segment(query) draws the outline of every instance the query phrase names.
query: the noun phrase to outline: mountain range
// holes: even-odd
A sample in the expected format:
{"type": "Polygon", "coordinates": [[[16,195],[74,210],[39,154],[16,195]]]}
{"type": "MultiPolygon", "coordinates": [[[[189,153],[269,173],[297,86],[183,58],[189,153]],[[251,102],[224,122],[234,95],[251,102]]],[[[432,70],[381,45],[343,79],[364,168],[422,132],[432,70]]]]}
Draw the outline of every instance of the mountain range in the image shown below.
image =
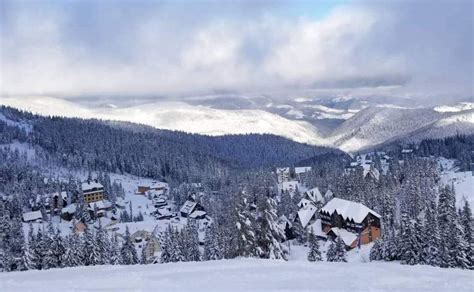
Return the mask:
{"type": "Polygon", "coordinates": [[[184,99],[177,101],[171,99],[133,104],[101,104],[78,102],[74,100],[40,96],[18,97],[2,97],[0,104],[6,105],[44,115],[54,115],[68,117],[95,118],[99,119],[130,122],[148,125],[157,128],[216,136],[229,134],[266,133],[288,138],[295,141],[315,145],[335,147],[348,152],[362,151],[382,144],[399,141],[408,142],[415,142],[425,138],[439,138],[459,133],[474,134],[474,102],[466,101],[453,104],[441,104],[426,106],[415,104],[409,99],[356,98],[342,97],[323,99],[317,98],[299,97],[283,100],[266,96],[220,95],[184,99]]]}

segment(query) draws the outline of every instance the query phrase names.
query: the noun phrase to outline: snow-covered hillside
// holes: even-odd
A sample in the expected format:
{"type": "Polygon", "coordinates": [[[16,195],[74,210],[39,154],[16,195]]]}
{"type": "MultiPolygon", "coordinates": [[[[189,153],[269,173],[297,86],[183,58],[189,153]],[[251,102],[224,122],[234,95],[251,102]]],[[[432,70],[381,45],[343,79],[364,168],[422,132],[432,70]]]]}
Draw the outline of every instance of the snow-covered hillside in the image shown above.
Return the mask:
{"type": "Polygon", "coordinates": [[[465,102],[455,105],[442,105],[432,108],[410,108],[384,103],[377,104],[360,101],[324,101],[307,99],[303,101],[288,103],[266,103],[262,106],[257,102],[268,102],[244,98],[250,105],[240,107],[235,104],[242,104],[241,100],[227,99],[224,107],[217,99],[205,100],[204,106],[195,100],[189,102],[163,101],[123,107],[111,106],[85,106],[58,98],[42,97],[10,97],[1,99],[0,104],[7,105],[45,115],[57,115],[69,117],[95,118],[119,121],[126,121],[144,124],[159,128],[211,135],[258,133],[270,133],[300,142],[316,145],[333,146],[349,152],[357,151],[381,144],[396,141],[418,141],[425,138],[439,138],[459,133],[474,134],[474,103],[465,102]],[[232,101],[233,107],[227,105],[232,101]]]}
{"type": "Polygon", "coordinates": [[[215,109],[203,106],[193,106],[180,102],[160,102],[122,108],[111,107],[103,108],[90,108],[64,100],[50,97],[29,97],[27,98],[3,98],[0,103],[25,110],[44,115],[55,115],[69,117],[96,118],[110,120],[140,123],[162,129],[177,130],[193,133],[212,135],[259,133],[268,133],[288,138],[298,142],[316,145],[325,145],[325,140],[321,138],[316,128],[309,123],[302,121],[297,121],[286,119],[278,115],[259,110],[227,110],[215,109]]]}
{"type": "Polygon", "coordinates": [[[427,266],[408,266],[395,263],[362,263],[356,264],[297,261],[289,262],[272,260],[238,259],[192,263],[177,263],[139,266],[104,266],[69,268],[51,270],[4,273],[0,274],[0,290],[6,292],[33,291],[37,292],[100,291],[218,291],[350,291],[404,291],[452,291],[463,292],[472,291],[472,271],[438,268],[427,266]]]}

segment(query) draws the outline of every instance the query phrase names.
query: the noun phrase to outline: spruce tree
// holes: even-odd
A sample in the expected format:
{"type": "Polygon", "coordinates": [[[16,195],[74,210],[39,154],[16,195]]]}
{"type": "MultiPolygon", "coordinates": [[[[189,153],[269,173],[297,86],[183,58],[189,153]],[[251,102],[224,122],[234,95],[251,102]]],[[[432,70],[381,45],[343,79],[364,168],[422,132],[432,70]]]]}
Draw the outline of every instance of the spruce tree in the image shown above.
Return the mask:
{"type": "Polygon", "coordinates": [[[122,264],[127,265],[133,265],[138,264],[138,256],[134,245],[131,239],[131,238],[128,226],[126,226],[126,229],[123,244],[121,250],[121,260],[122,264]]]}
{"type": "Polygon", "coordinates": [[[199,248],[199,246],[198,229],[196,220],[189,218],[188,219],[187,224],[184,231],[185,246],[186,252],[186,261],[201,261],[201,256],[199,248]]]}
{"type": "Polygon", "coordinates": [[[370,261],[378,261],[383,259],[383,256],[384,242],[382,238],[376,240],[370,251],[370,261]]]}
{"type": "Polygon", "coordinates": [[[286,259],[286,250],[281,243],[285,240],[285,234],[281,227],[277,224],[276,203],[271,197],[267,197],[259,200],[258,203],[258,213],[257,224],[258,228],[257,237],[257,242],[260,252],[260,257],[274,259],[286,259]]]}
{"type": "Polygon", "coordinates": [[[319,249],[319,242],[313,231],[312,227],[310,230],[309,237],[309,251],[307,257],[308,261],[313,262],[318,261],[322,261],[322,257],[321,252],[319,249]]]}

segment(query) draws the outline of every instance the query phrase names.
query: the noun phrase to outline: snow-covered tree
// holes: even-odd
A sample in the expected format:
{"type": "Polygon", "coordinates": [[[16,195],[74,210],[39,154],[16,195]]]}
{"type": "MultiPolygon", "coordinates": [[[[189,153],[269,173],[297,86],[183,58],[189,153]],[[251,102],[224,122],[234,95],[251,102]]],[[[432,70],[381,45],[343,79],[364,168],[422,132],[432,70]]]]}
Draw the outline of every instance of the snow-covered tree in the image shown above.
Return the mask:
{"type": "Polygon", "coordinates": [[[322,257],[321,252],[319,248],[319,242],[317,238],[314,233],[313,229],[311,227],[309,235],[309,251],[307,257],[308,261],[312,262],[317,261],[322,261],[322,257]]]}

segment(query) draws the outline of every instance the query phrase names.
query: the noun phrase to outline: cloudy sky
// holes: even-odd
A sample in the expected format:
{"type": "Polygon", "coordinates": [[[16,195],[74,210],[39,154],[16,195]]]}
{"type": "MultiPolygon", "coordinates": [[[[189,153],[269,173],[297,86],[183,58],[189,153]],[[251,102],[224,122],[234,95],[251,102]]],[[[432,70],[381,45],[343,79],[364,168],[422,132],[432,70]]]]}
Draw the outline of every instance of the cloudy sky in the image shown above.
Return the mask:
{"type": "Polygon", "coordinates": [[[130,96],[179,97],[217,92],[288,92],[306,90],[371,94],[381,94],[419,97],[473,97],[473,2],[469,0],[395,1],[171,1],[12,1],[0,0],[0,95],[45,95],[78,98],[86,96],[130,96]]]}

